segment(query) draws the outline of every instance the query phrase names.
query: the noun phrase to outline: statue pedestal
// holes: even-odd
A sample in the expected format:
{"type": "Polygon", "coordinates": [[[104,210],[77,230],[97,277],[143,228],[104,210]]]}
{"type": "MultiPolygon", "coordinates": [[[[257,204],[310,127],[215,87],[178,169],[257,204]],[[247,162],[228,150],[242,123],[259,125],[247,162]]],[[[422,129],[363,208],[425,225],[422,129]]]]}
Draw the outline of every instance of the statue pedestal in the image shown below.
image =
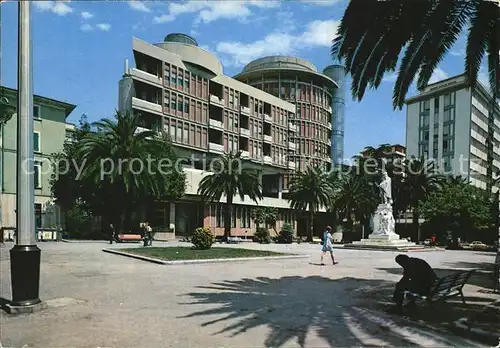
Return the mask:
{"type": "Polygon", "coordinates": [[[360,241],[356,241],[351,244],[344,245],[345,248],[365,249],[386,250],[397,250],[404,251],[418,249],[423,249],[423,247],[419,246],[412,242],[409,242],[405,239],[400,239],[399,235],[395,233],[395,221],[392,212],[392,206],[389,204],[380,204],[374,214],[373,219],[373,233],[369,235],[367,239],[363,239],[360,241]]]}

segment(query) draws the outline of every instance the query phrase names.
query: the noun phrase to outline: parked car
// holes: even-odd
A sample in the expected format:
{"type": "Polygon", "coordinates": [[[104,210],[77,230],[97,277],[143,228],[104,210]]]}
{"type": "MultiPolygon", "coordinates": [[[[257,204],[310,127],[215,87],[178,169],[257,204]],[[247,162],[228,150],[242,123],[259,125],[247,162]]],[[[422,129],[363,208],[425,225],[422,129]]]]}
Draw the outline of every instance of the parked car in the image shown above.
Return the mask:
{"type": "Polygon", "coordinates": [[[488,246],[480,241],[472,241],[474,242],[470,243],[470,248],[473,250],[487,250],[488,248],[488,246]]]}

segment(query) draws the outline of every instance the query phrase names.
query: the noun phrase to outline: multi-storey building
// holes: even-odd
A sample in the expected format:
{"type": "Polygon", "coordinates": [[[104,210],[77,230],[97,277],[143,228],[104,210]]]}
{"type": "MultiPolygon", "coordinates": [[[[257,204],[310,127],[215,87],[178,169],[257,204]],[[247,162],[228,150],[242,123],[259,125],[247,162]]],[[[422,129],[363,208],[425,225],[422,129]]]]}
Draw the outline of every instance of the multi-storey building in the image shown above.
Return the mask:
{"type": "Polygon", "coordinates": [[[297,170],[303,170],[310,164],[329,166],[331,162],[338,164],[343,162],[344,128],[344,87],[345,71],[343,66],[333,65],[324,69],[323,73],[319,73],[316,67],[308,61],[300,58],[287,56],[270,56],[255,60],[246,65],[241,73],[235,76],[235,78],[250,85],[296,105],[296,111],[294,117],[289,120],[296,128],[296,132],[290,133],[291,141],[297,144],[297,151],[289,154],[290,159],[294,162],[297,170]]]}
{"type": "MultiPolygon", "coordinates": [[[[65,140],[70,132],[74,131],[74,125],[66,123],[66,119],[76,106],[74,105],[41,96],[35,95],[33,108],[34,128],[33,140],[34,152],[35,224],[38,230],[53,227],[59,223],[58,211],[53,203],[51,196],[50,180],[52,172],[51,159],[54,154],[62,151],[65,140]]],[[[5,239],[11,239],[16,223],[16,183],[17,175],[16,170],[17,128],[17,117],[15,113],[12,118],[2,127],[0,137],[0,176],[1,194],[0,201],[1,205],[0,224],[5,239]]],[[[6,96],[12,106],[16,106],[17,90],[3,87],[6,96]]]]}
{"type": "Polygon", "coordinates": [[[479,82],[474,89],[467,83],[465,75],[458,75],[429,85],[416,96],[406,100],[407,108],[407,123],[406,134],[407,152],[409,156],[423,157],[434,159],[440,171],[455,175],[459,175],[470,180],[471,184],[481,188],[486,189],[493,175],[500,170],[500,107],[498,102],[492,102],[491,94],[479,82]]]}
{"type": "MultiPolygon", "coordinates": [[[[141,116],[142,128],[160,130],[169,135],[180,155],[186,159],[187,188],[185,197],[181,201],[160,204],[148,219],[156,226],[162,225],[180,235],[189,233],[198,226],[208,226],[217,234],[223,234],[223,197],[221,203],[205,205],[197,194],[199,182],[207,172],[206,164],[221,154],[232,151],[241,151],[251,164],[262,171],[261,177],[264,198],[258,205],[275,207],[281,210],[277,228],[287,221],[296,227],[294,216],[288,202],[283,196],[287,173],[298,168],[295,162],[297,147],[295,135],[300,128],[291,122],[295,117],[296,105],[225,75],[220,61],[211,53],[199,47],[195,39],[183,34],[169,34],[162,43],[152,44],[133,38],[133,50],[136,68],[129,68],[125,62],[125,73],[119,84],[119,111],[131,111],[141,116]]],[[[232,217],[233,234],[239,236],[250,235],[255,229],[250,210],[257,204],[247,198],[241,201],[235,196],[236,208],[232,217]]],[[[314,110],[317,124],[322,113],[325,132],[322,136],[323,153],[321,158],[326,162],[329,158],[329,116],[331,99],[327,98],[314,110]]],[[[327,97],[322,91],[320,97],[327,97]]]]}

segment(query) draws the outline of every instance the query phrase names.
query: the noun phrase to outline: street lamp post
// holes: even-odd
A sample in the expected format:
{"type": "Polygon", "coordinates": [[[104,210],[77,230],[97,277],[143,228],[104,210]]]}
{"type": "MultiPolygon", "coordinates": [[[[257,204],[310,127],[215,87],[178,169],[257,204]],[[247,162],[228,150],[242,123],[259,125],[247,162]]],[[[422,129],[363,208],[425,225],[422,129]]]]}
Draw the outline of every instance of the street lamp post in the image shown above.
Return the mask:
{"type": "Polygon", "coordinates": [[[11,306],[24,308],[31,307],[40,303],[39,295],[40,263],[41,251],[36,245],[34,217],[34,183],[33,178],[34,174],[33,151],[33,102],[32,79],[32,55],[31,50],[30,1],[18,1],[18,77],[17,110],[17,165],[16,234],[16,244],[10,251],[11,276],[12,288],[12,299],[11,306]]]}

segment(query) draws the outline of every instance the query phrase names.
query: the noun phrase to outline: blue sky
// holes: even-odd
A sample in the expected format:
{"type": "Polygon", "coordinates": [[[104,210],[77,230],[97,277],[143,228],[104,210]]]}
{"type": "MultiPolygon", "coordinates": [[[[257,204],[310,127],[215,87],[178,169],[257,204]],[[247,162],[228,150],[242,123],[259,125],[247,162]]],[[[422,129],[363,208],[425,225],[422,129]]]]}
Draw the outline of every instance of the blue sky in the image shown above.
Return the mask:
{"type": "MultiPolygon", "coordinates": [[[[293,54],[309,60],[320,70],[333,63],[329,53],[331,40],[348,1],[344,0],[246,1],[209,1],[198,0],[169,2],[85,1],[35,1],[32,7],[34,93],[78,105],[68,120],[75,123],[83,113],[92,121],[112,116],[117,105],[119,80],[123,73],[123,61],[127,57],[133,66],[131,43],[133,36],[149,42],[160,42],[169,32],[183,32],[196,38],[200,45],[217,55],[224,65],[225,74],[233,75],[239,72],[246,63],[258,57],[277,54],[293,54]]],[[[392,87],[395,77],[389,74],[379,89],[367,92],[362,102],[354,102],[347,89],[345,119],[345,157],[349,158],[366,146],[384,143],[405,143],[405,111],[392,111],[392,87]]],[[[13,2],[2,3],[2,84],[15,89],[17,69],[17,4],[13,2]]],[[[434,74],[433,81],[462,73],[464,61],[464,40],[460,39],[434,74]]],[[[480,78],[487,76],[482,69],[480,78]]]]}

